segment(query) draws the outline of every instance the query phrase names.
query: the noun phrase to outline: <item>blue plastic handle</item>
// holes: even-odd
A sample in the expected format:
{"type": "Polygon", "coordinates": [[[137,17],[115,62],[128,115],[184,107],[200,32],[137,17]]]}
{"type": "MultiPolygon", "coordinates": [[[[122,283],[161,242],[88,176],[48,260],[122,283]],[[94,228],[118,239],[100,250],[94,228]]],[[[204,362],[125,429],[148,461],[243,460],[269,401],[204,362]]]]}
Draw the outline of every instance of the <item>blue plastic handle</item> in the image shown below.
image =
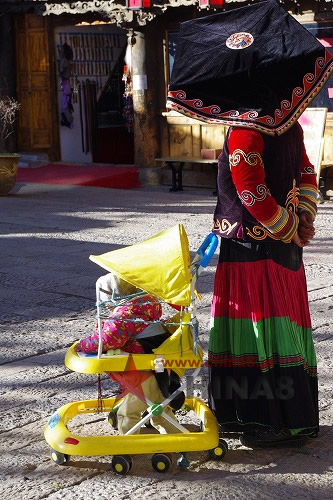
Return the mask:
{"type": "Polygon", "coordinates": [[[216,249],[218,245],[218,238],[214,233],[210,233],[205,239],[198,249],[197,254],[199,254],[201,258],[200,265],[202,267],[206,267],[210,261],[215,252],[216,249]]]}

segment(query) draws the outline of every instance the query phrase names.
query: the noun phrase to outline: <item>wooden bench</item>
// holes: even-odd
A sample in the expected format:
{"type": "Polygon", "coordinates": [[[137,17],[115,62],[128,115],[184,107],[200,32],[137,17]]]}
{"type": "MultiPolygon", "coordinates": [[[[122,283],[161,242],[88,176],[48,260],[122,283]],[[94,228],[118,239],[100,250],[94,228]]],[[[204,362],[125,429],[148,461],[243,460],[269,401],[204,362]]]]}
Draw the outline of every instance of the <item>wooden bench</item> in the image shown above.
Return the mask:
{"type": "Polygon", "coordinates": [[[172,188],[169,188],[171,192],[179,191],[183,191],[182,177],[182,173],[185,163],[200,164],[207,164],[211,165],[213,169],[215,174],[215,178],[217,177],[218,161],[217,159],[202,159],[201,157],[179,156],[166,156],[168,157],[155,158],[155,161],[159,162],[163,162],[171,169],[172,175],[172,188]]]}
{"type": "MultiPolygon", "coordinates": [[[[185,163],[198,164],[207,164],[211,165],[213,169],[215,174],[215,179],[217,176],[218,164],[218,160],[208,159],[202,159],[201,157],[179,156],[165,156],[167,157],[155,158],[155,161],[164,163],[171,169],[172,173],[172,187],[170,188],[170,192],[183,191],[182,177],[182,173],[185,163]]],[[[321,161],[321,167],[320,172],[317,173],[318,177],[319,188],[322,196],[326,196],[326,178],[327,170],[321,176],[323,170],[333,166],[333,161],[321,161]]],[[[216,191],[213,192],[216,194],[216,191]]]]}

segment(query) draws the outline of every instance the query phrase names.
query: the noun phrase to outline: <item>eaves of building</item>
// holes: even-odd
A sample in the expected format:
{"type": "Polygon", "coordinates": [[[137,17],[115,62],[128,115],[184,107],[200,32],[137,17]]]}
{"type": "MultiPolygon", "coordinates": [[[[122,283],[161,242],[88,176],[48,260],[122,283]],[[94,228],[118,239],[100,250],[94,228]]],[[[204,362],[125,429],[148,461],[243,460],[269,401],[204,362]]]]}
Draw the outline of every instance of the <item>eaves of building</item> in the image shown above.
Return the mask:
{"type": "MultiPolygon", "coordinates": [[[[150,8],[129,8],[128,4],[132,0],[80,0],[74,1],[52,0],[0,0],[0,12],[5,13],[18,13],[33,12],[38,15],[59,15],[63,14],[80,15],[93,14],[97,15],[102,19],[116,23],[120,25],[133,24],[144,25],[169,9],[180,7],[192,6],[200,8],[200,4],[203,0],[149,0],[145,2],[143,0],[139,0],[140,5],[149,3],[150,8]]],[[[291,11],[295,15],[302,15],[307,12],[311,15],[313,20],[317,15],[321,18],[325,19],[327,13],[332,13],[333,5],[333,0],[280,0],[287,10],[291,11]]],[[[205,0],[208,9],[229,9],[244,4],[259,0],[205,0]],[[215,5],[220,2],[219,6],[215,5]]]]}

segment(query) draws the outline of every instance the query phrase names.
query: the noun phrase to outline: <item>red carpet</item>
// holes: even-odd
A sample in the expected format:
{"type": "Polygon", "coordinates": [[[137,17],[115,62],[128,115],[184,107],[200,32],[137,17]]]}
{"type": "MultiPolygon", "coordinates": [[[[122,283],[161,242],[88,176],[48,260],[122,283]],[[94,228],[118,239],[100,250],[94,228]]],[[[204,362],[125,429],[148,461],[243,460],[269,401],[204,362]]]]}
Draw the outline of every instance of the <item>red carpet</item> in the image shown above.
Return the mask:
{"type": "Polygon", "coordinates": [[[61,185],[74,185],[103,187],[121,189],[127,189],[140,187],[138,166],[127,167],[107,166],[95,166],[64,164],[49,164],[44,166],[35,168],[19,168],[17,175],[17,182],[54,184],[61,185]]]}

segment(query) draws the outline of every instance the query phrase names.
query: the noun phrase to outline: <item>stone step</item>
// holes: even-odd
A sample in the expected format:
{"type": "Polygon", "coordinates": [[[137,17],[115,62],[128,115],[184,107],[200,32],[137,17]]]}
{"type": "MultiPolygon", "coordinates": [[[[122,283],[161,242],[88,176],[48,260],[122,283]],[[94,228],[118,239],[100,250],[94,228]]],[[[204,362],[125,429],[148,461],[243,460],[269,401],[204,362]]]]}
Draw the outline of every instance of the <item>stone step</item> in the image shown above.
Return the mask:
{"type": "Polygon", "coordinates": [[[49,163],[49,159],[47,154],[45,153],[33,153],[19,152],[20,158],[18,164],[19,168],[32,168],[37,167],[48,164],[49,163]]]}

